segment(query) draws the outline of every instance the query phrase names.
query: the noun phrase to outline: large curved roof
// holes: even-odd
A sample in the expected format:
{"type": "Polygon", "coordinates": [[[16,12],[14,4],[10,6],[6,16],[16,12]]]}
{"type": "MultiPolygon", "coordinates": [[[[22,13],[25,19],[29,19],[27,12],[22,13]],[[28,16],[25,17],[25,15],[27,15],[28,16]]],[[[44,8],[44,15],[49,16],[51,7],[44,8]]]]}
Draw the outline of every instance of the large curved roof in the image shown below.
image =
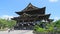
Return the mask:
{"type": "Polygon", "coordinates": [[[27,11],[36,9],[40,9],[38,7],[34,6],[33,6],[30,2],[27,7],[21,11],[27,11]]]}
{"type": "Polygon", "coordinates": [[[45,8],[47,7],[39,8],[35,6],[30,3],[29,2],[28,6],[21,11],[17,12],[16,13],[20,15],[21,14],[24,12],[26,12],[36,10],[41,10],[42,12],[42,9],[44,13],[45,12],[45,8]]]}

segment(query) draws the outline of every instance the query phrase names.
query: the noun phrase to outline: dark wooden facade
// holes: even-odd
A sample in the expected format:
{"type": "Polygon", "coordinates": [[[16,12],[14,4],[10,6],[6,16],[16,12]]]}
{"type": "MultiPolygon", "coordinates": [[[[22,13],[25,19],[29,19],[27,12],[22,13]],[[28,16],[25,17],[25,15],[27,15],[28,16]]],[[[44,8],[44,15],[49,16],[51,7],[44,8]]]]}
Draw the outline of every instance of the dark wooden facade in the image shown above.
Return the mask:
{"type": "Polygon", "coordinates": [[[14,27],[14,29],[20,29],[20,30],[24,29],[29,30],[33,30],[34,26],[34,25],[38,24],[43,20],[46,22],[50,22],[54,20],[50,19],[49,20],[50,14],[45,14],[45,11],[46,7],[40,8],[33,6],[30,2],[29,4],[24,10],[17,12],[16,13],[20,16],[12,18],[12,20],[16,20],[17,22],[17,23],[14,27]]]}

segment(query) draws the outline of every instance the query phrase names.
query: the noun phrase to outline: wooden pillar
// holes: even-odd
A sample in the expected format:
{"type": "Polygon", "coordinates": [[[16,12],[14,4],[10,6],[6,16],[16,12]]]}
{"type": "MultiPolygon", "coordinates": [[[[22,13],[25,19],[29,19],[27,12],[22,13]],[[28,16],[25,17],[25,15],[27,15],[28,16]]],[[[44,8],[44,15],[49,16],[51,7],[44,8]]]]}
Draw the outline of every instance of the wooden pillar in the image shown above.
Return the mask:
{"type": "Polygon", "coordinates": [[[21,21],[24,22],[24,20],[21,21]]]}

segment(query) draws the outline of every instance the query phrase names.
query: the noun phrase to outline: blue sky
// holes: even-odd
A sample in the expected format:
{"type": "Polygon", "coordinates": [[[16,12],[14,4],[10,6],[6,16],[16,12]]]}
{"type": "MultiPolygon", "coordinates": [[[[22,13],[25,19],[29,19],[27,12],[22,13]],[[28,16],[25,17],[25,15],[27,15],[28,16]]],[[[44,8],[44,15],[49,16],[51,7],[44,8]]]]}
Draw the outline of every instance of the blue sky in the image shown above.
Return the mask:
{"type": "Polygon", "coordinates": [[[40,7],[38,8],[46,7],[46,14],[50,14],[49,13],[51,14],[50,18],[57,20],[60,19],[60,0],[0,0],[0,17],[4,18],[8,18],[9,16],[9,18],[15,16],[19,16],[14,12],[17,12],[22,10],[30,3],[31,3],[35,6],[40,7]]]}

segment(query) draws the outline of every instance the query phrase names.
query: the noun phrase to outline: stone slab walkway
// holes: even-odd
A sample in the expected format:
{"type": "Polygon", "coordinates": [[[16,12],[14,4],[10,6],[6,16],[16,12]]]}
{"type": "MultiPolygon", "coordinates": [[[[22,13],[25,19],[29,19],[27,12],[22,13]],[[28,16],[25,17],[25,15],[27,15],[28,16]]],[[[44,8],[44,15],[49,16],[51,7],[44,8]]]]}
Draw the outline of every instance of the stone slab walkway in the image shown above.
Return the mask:
{"type": "Polygon", "coordinates": [[[9,32],[7,31],[0,31],[0,34],[33,34],[33,30],[16,30],[12,31],[9,32]]]}

